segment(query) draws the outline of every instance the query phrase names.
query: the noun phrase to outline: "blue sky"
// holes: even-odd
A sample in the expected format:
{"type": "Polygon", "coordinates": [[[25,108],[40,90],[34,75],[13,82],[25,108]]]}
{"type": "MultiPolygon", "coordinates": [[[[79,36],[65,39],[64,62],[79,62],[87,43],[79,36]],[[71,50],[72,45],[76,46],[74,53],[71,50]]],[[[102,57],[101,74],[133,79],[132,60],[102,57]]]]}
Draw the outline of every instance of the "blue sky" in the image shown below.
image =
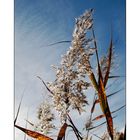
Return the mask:
{"type": "MultiPolygon", "coordinates": [[[[46,93],[46,91],[42,84],[35,76],[41,76],[44,80],[49,81],[53,81],[55,78],[55,73],[52,71],[51,66],[53,64],[58,66],[61,60],[61,55],[66,53],[70,45],[71,44],[60,44],[56,46],[50,47],[45,47],[49,44],[57,41],[64,40],[71,40],[75,22],[75,18],[78,17],[87,9],[93,8],[95,11],[93,16],[94,18],[94,27],[99,51],[99,55],[105,54],[109,45],[110,38],[111,24],[113,28],[113,37],[115,49],[115,53],[118,55],[117,60],[119,68],[117,70],[117,74],[125,75],[125,0],[60,0],[15,0],[15,110],[16,110],[23,92],[25,92],[20,114],[18,121],[18,124],[25,126],[25,120],[28,108],[29,110],[29,120],[36,120],[36,110],[43,98],[46,93]]],[[[125,100],[125,92],[123,91],[117,95],[109,101],[112,110],[124,104],[125,100]]],[[[114,121],[118,130],[122,129],[124,127],[125,119],[124,110],[122,110],[114,121]]],[[[118,81],[115,87],[110,90],[118,89],[118,87],[125,87],[125,78],[118,81]]],[[[15,139],[19,140],[23,140],[23,135],[21,131],[16,130],[16,134],[15,139]]],[[[80,128],[82,124],[80,122],[76,125],[80,128]]],[[[102,129],[98,130],[97,134],[102,132],[102,129]]],[[[86,118],[87,116],[83,114],[82,117],[86,118]]],[[[94,64],[94,59],[92,59],[92,60],[94,64]]],[[[99,114],[102,112],[96,112],[99,114]]],[[[78,114],[75,113],[73,116],[78,114]]],[[[89,99],[91,96],[89,94],[89,99]]],[[[78,121],[75,119],[76,123],[78,121]]]]}

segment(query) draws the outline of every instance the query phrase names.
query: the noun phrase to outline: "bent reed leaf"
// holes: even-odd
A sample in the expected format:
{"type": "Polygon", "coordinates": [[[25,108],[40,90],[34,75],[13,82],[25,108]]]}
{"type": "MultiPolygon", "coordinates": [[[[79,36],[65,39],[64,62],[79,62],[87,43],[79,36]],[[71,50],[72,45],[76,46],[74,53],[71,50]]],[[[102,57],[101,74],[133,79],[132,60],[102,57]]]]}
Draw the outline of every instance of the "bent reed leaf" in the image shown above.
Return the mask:
{"type": "Polygon", "coordinates": [[[46,136],[40,133],[27,129],[24,128],[17,125],[14,125],[14,126],[25,133],[29,136],[36,139],[37,140],[53,140],[53,139],[46,136]]]}
{"type": "Polygon", "coordinates": [[[64,123],[60,130],[58,135],[57,140],[62,140],[63,138],[64,136],[65,138],[65,133],[68,126],[67,123],[64,123]]]}

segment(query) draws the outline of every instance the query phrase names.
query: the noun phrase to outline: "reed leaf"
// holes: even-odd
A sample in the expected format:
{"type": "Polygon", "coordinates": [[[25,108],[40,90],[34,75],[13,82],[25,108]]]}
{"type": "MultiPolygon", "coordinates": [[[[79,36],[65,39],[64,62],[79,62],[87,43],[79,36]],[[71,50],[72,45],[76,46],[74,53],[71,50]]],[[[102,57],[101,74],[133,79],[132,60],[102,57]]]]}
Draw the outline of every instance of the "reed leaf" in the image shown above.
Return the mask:
{"type": "Polygon", "coordinates": [[[123,90],[125,89],[123,88],[121,89],[116,91],[108,95],[107,94],[107,98],[108,98],[118,93],[123,90]]]}
{"type": "Polygon", "coordinates": [[[95,101],[97,101],[96,97],[94,97],[93,106],[92,104],[91,113],[93,113],[94,112],[95,106],[97,102],[95,101]]]}
{"type": "Polygon", "coordinates": [[[102,79],[100,77],[99,82],[99,87],[98,94],[101,108],[106,118],[107,124],[108,132],[112,140],[113,138],[113,122],[110,110],[107,99],[104,86],[102,79]]]}
{"type": "Polygon", "coordinates": [[[83,139],[80,134],[81,134],[78,129],[77,129],[70,116],[68,115],[70,114],[67,114],[69,122],[71,123],[71,126],[78,140],[80,139],[81,140],[83,139]]]}
{"type": "Polygon", "coordinates": [[[15,124],[14,126],[25,133],[26,134],[31,137],[36,139],[37,140],[53,140],[53,139],[46,136],[40,133],[27,129],[26,129],[15,124]]]}
{"type": "MultiPolygon", "coordinates": [[[[118,93],[123,90],[125,89],[123,88],[121,89],[116,91],[108,95],[107,94],[107,98],[109,98],[114,95],[118,93]]],[[[95,101],[95,105],[100,102],[99,99],[96,99],[95,101]]]]}
{"type": "MultiPolygon", "coordinates": [[[[103,114],[101,115],[100,115],[94,118],[92,121],[96,121],[103,118],[104,117],[106,116],[103,114]]],[[[120,110],[124,108],[126,106],[124,105],[119,108],[111,112],[111,114],[115,113],[120,110]]]]}
{"type": "Polygon", "coordinates": [[[67,40],[63,40],[61,41],[55,42],[47,45],[47,47],[52,46],[59,44],[66,43],[71,43],[71,41],[67,40]]]}
{"type": "Polygon", "coordinates": [[[25,121],[32,126],[33,126],[35,125],[31,122],[27,120],[25,121]]]}
{"type": "Polygon", "coordinates": [[[54,93],[48,88],[48,87],[45,82],[41,77],[37,76],[37,78],[39,78],[42,82],[48,91],[52,94],[54,93]]]}
{"type": "MultiPolygon", "coordinates": [[[[26,132],[24,135],[24,140],[26,140],[26,132]]],[[[27,129],[27,122],[26,120],[25,128],[27,129]]],[[[28,114],[29,110],[28,109],[27,116],[27,121],[28,119],[28,114]]]]}
{"type": "Polygon", "coordinates": [[[94,73],[92,73],[94,72],[90,73],[89,78],[90,79],[92,84],[96,90],[97,92],[98,90],[98,86],[94,73]]]}
{"type": "MultiPolygon", "coordinates": [[[[87,128],[87,130],[90,130],[95,129],[107,123],[105,120],[104,122],[103,122],[100,124],[90,128],[87,128]]],[[[117,115],[112,118],[113,119],[117,117],[117,116],[117,115]]]]}
{"type": "Polygon", "coordinates": [[[22,100],[24,95],[24,91],[23,90],[23,94],[20,101],[17,112],[14,122],[15,125],[19,114],[19,113],[21,106],[22,100]]]}
{"type": "MultiPolygon", "coordinates": [[[[105,91],[105,86],[107,82],[109,76],[111,64],[111,60],[110,59],[112,59],[112,41],[111,39],[110,50],[109,55],[109,60],[107,72],[104,79],[105,79],[103,83],[103,78],[101,68],[100,66],[98,53],[97,49],[97,45],[94,32],[93,27],[92,29],[92,34],[94,42],[93,42],[96,49],[96,55],[98,67],[98,72],[99,76],[98,80],[99,84],[98,82],[98,88],[94,88],[97,90],[99,99],[100,106],[106,118],[107,124],[108,132],[112,140],[113,140],[113,122],[110,110],[107,99],[105,91]]],[[[92,85],[95,87],[95,84],[92,85]]]]}
{"type": "Polygon", "coordinates": [[[101,140],[104,140],[102,138],[95,134],[93,134],[93,135],[101,140]]]}
{"type": "Polygon", "coordinates": [[[62,140],[63,138],[64,136],[65,138],[65,133],[68,125],[66,124],[68,123],[64,123],[60,130],[58,135],[57,140],[62,140]]]}
{"type": "Polygon", "coordinates": [[[117,78],[126,77],[124,76],[109,76],[108,78],[110,79],[117,78]]]}
{"type": "Polygon", "coordinates": [[[110,47],[109,48],[109,52],[107,64],[107,69],[104,79],[104,87],[106,87],[109,77],[111,66],[112,59],[112,55],[113,45],[112,39],[111,37],[110,47]]]}
{"type": "Polygon", "coordinates": [[[92,31],[93,43],[95,47],[96,58],[97,60],[98,67],[99,79],[101,79],[99,78],[103,79],[100,65],[98,53],[97,46],[97,44],[94,31],[92,27],[92,31]]]}

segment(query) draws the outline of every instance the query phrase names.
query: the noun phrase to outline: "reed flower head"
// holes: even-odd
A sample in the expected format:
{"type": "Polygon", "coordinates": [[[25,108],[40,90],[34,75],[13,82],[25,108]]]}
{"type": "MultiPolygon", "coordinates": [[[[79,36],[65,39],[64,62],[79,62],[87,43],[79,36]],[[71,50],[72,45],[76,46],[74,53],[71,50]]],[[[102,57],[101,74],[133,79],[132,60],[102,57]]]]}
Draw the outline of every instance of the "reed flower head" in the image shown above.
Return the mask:
{"type": "Polygon", "coordinates": [[[36,129],[44,133],[45,134],[46,134],[51,131],[52,128],[55,128],[54,124],[52,122],[54,119],[54,115],[51,111],[51,107],[48,103],[47,101],[44,101],[40,106],[38,109],[37,115],[39,122],[35,125],[36,129]]]}
{"type": "Polygon", "coordinates": [[[87,90],[90,85],[85,79],[86,75],[86,74],[91,72],[90,57],[94,53],[95,49],[90,47],[90,42],[91,44],[92,39],[87,38],[87,33],[92,26],[93,26],[92,11],[93,10],[88,10],[90,11],[87,11],[81,16],[77,19],[76,18],[76,23],[75,28],[73,34],[73,38],[70,49],[68,50],[66,54],[62,56],[62,59],[60,67],[53,66],[53,67],[56,71],[56,79],[53,83],[48,83],[48,86],[54,94],[53,95],[54,105],[56,109],[56,110],[60,112],[62,118],[66,118],[66,114],[70,111],[70,108],[75,109],[77,109],[80,113],[85,110],[82,108],[88,103],[86,99],[86,97],[83,90],[87,90]]]}
{"type": "MultiPolygon", "coordinates": [[[[114,130],[114,140],[123,140],[124,138],[124,133],[120,132],[117,132],[115,128],[114,130]]],[[[102,137],[103,140],[110,140],[110,137],[108,133],[106,132],[105,132],[102,137]]]]}

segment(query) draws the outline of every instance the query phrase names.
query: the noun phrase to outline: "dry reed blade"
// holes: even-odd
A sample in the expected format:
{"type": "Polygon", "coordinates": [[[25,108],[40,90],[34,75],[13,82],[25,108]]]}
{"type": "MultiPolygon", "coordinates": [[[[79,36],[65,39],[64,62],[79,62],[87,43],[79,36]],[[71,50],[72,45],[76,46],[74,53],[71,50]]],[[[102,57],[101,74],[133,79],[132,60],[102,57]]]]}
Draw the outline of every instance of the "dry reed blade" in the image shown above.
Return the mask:
{"type": "Polygon", "coordinates": [[[61,140],[65,137],[65,133],[68,126],[67,123],[64,123],[60,130],[58,135],[57,140],[61,140]]]}
{"type": "Polygon", "coordinates": [[[69,115],[68,113],[67,115],[69,120],[72,125],[76,130],[79,134],[81,134],[74,124],[70,116],[69,115]]]}
{"type": "Polygon", "coordinates": [[[79,140],[79,136],[77,132],[73,126],[71,125],[67,125],[72,128],[72,132],[73,130],[77,138],[77,140],[79,140]]]}
{"type": "Polygon", "coordinates": [[[106,118],[107,124],[108,132],[112,140],[113,140],[113,121],[110,110],[107,99],[104,86],[102,79],[100,77],[99,82],[99,87],[98,94],[101,108],[106,118]]]}
{"type": "Polygon", "coordinates": [[[124,105],[114,111],[111,112],[114,113],[115,113],[120,110],[124,108],[126,105],[124,105]]]}
{"type": "Polygon", "coordinates": [[[125,124],[124,136],[124,140],[126,140],[126,126],[125,124]]]}
{"type": "MultiPolygon", "coordinates": [[[[93,127],[87,129],[90,130],[95,129],[107,123],[105,120],[104,122],[100,124],[93,127]]],[[[117,116],[117,115],[112,118],[113,119],[117,117],[117,116]]]]}
{"type": "Polygon", "coordinates": [[[26,90],[24,90],[19,104],[16,116],[14,121],[14,125],[15,125],[18,117],[21,106],[22,100],[24,95],[24,91],[26,90]]]}
{"type": "Polygon", "coordinates": [[[15,124],[14,126],[25,133],[26,134],[31,137],[36,139],[37,140],[54,140],[40,133],[27,129],[26,129],[15,124]]]}
{"type": "MultiPolygon", "coordinates": [[[[94,118],[92,121],[96,121],[105,117],[105,115],[103,114],[101,115],[100,115],[94,118]]],[[[111,114],[113,114],[122,109],[126,106],[124,105],[119,108],[111,112],[111,114]]]]}
{"type": "Polygon", "coordinates": [[[96,95],[95,93],[93,104],[91,109],[91,113],[95,112],[94,111],[97,99],[96,95]]]}
{"type": "Polygon", "coordinates": [[[121,89],[116,91],[106,96],[108,97],[108,98],[120,92],[121,91],[125,89],[123,88],[121,89]]]}
{"type": "Polygon", "coordinates": [[[96,121],[106,116],[104,115],[106,114],[101,114],[103,115],[100,115],[94,118],[92,121],[95,121],[96,119],[96,121]]]}
{"type": "Polygon", "coordinates": [[[48,87],[45,82],[41,77],[37,76],[37,78],[39,78],[46,88],[52,95],[53,93],[48,87]]]}
{"type": "Polygon", "coordinates": [[[91,81],[93,85],[97,92],[98,90],[98,86],[94,73],[93,72],[89,74],[89,78],[91,81]]]}
{"type": "Polygon", "coordinates": [[[116,79],[113,81],[108,85],[107,85],[105,89],[107,90],[113,86],[113,84],[114,86],[117,81],[118,83],[118,79],[116,79]]]}
{"type": "Polygon", "coordinates": [[[67,114],[69,122],[70,122],[72,126],[71,126],[73,129],[78,139],[79,140],[79,139],[82,140],[83,139],[80,134],[81,134],[74,124],[70,116],[68,115],[70,114],[67,114]]]}
{"type": "Polygon", "coordinates": [[[94,136],[102,140],[104,140],[102,138],[95,134],[93,134],[94,136]]]}
{"type": "Polygon", "coordinates": [[[107,69],[104,79],[104,87],[106,87],[108,80],[110,72],[112,59],[112,55],[113,45],[112,36],[111,39],[109,50],[108,58],[107,65],[107,69]]]}
{"type": "Polygon", "coordinates": [[[95,104],[100,103],[99,99],[96,99],[95,104]]]}
{"type": "MultiPolygon", "coordinates": [[[[125,89],[123,88],[121,89],[116,91],[108,95],[107,94],[107,98],[109,98],[114,95],[118,93],[123,90],[125,89]]],[[[99,99],[96,99],[95,104],[99,103],[100,102],[99,99]]]]}
{"type": "Polygon", "coordinates": [[[98,69],[99,77],[103,80],[101,69],[99,59],[97,47],[97,44],[94,31],[92,27],[92,32],[93,42],[95,47],[96,59],[97,59],[98,69]]]}
{"type": "MultiPolygon", "coordinates": [[[[112,140],[113,140],[113,122],[110,110],[107,99],[105,91],[105,86],[103,85],[106,85],[108,78],[109,74],[108,74],[110,71],[110,65],[112,64],[109,64],[107,73],[106,74],[105,82],[103,82],[103,78],[101,68],[100,66],[98,53],[97,49],[97,45],[94,32],[93,27],[92,29],[92,33],[93,39],[94,43],[93,41],[96,51],[95,50],[96,54],[96,55],[98,67],[98,72],[99,76],[98,81],[99,82],[98,85],[98,91],[97,89],[99,100],[100,106],[106,118],[107,124],[108,132],[112,140]]],[[[110,51],[112,55],[112,39],[111,41],[111,44],[110,51]]]]}
{"type": "Polygon", "coordinates": [[[126,76],[110,76],[107,78],[111,79],[116,78],[121,78],[126,76]]]}
{"type": "Polygon", "coordinates": [[[106,118],[108,131],[111,138],[113,140],[113,122],[110,110],[107,99],[105,91],[105,87],[103,82],[103,78],[100,65],[99,60],[98,52],[97,49],[97,45],[94,32],[93,27],[92,29],[92,34],[94,42],[93,42],[96,49],[96,55],[98,67],[98,72],[99,76],[98,81],[99,82],[98,86],[98,90],[97,90],[100,103],[101,108],[106,118]]]}
{"type": "Polygon", "coordinates": [[[47,45],[46,47],[53,46],[58,44],[67,43],[71,43],[71,41],[67,40],[63,40],[61,41],[55,42],[47,45]]]}
{"type": "Polygon", "coordinates": [[[34,126],[34,124],[27,120],[25,121],[32,126],[34,126]]]}
{"type": "MultiPolygon", "coordinates": [[[[28,116],[29,110],[28,108],[27,115],[27,119],[28,121],[28,116]]],[[[25,128],[27,129],[27,122],[26,120],[25,128]]],[[[24,140],[26,140],[26,133],[24,136],[24,140]]]]}

